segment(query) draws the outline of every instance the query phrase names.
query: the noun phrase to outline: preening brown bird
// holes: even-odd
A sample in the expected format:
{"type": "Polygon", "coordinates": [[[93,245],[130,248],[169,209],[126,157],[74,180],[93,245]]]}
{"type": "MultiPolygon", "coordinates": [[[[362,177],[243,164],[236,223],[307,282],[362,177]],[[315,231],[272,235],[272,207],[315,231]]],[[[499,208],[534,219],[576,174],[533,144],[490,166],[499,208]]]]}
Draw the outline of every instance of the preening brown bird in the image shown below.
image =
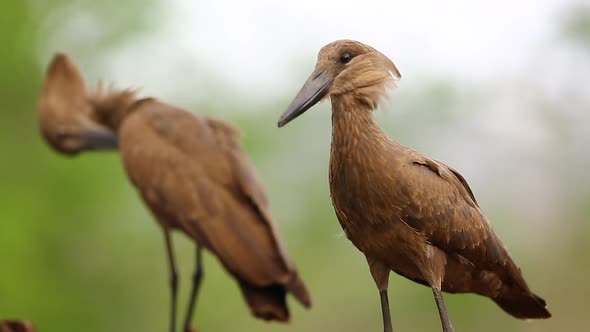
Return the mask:
{"type": "Polygon", "coordinates": [[[346,235],[358,249],[365,254],[371,273],[380,293],[385,331],[392,331],[387,293],[389,272],[393,271],[407,278],[432,288],[444,331],[453,331],[440,291],[454,293],[473,292],[490,298],[508,313],[518,318],[547,318],[551,316],[543,299],[531,292],[517,266],[483,214],[466,180],[453,168],[391,140],[374,120],[372,112],[377,108],[379,99],[386,93],[386,87],[402,77],[392,61],[372,47],[350,40],[340,40],[327,45],[320,50],[316,68],[278,122],[280,128],[324,98],[330,98],[332,106],[332,141],[329,174],[332,202],[338,219],[346,235]]]}
{"type": "MultiPolygon", "coordinates": [[[[196,242],[196,265],[188,308],[184,323],[185,332],[189,329],[202,276],[201,248],[205,248],[214,254],[229,273],[236,279],[253,315],[266,320],[289,321],[286,293],[291,293],[306,307],[310,307],[310,297],[292,261],[288,256],[271,215],[264,189],[251,162],[240,146],[240,132],[228,123],[209,117],[195,115],[180,108],[152,98],[137,99],[131,90],[111,90],[88,94],[82,77],[65,55],[57,55],[50,66],[40,102],[41,119],[52,119],[52,114],[68,114],[75,119],[81,114],[95,122],[94,126],[117,134],[119,148],[127,174],[163,230],[170,272],[171,302],[171,332],[175,330],[177,287],[177,270],[170,234],[171,230],[180,230],[196,242]]],[[[54,140],[49,144],[61,152],[84,149],[86,144],[74,144],[79,148],[73,149],[59,145],[65,140],[54,140]]],[[[47,130],[46,139],[56,136],[47,130]]],[[[63,123],[75,123],[85,128],[77,122],[65,119],[63,123]]]]}
{"type": "Polygon", "coordinates": [[[38,118],[41,132],[46,142],[53,148],[59,152],[70,155],[74,155],[86,150],[108,150],[117,148],[117,138],[116,133],[96,121],[96,114],[89,101],[85,84],[78,69],[64,54],[57,54],[53,59],[48,68],[45,81],[40,95],[38,118]]]}

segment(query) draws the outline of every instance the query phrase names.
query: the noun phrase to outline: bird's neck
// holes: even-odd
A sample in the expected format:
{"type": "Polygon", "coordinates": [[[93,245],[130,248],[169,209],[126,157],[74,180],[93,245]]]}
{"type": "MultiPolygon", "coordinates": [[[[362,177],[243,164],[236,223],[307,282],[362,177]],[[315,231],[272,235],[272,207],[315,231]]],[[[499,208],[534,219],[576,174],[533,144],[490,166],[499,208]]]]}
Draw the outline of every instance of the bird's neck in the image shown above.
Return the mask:
{"type": "MultiPolygon", "coordinates": [[[[391,141],[374,120],[372,107],[351,96],[332,96],[332,139],[329,168],[329,179],[332,202],[341,224],[346,231],[355,227],[349,218],[355,215],[360,218],[356,213],[363,210],[363,204],[367,202],[380,202],[379,191],[373,190],[381,186],[383,170],[386,166],[388,151],[391,141]],[[362,201],[358,198],[362,196],[362,201]]],[[[347,231],[349,237],[355,244],[354,231],[347,231]]]]}
{"type": "Polygon", "coordinates": [[[331,100],[332,104],[332,153],[336,153],[340,152],[345,153],[370,149],[381,142],[379,140],[388,139],[374,119],[372,106],[363,103],[352,96],[342,95],[338,96],[332,96],[331,100]]]}
{"type": "Polygon", "coordinates": [[[137,100],[134,90],[122,90],[120,91],[110,91],[104,94],[98,94],[92,97],[90,101],[93,107],[94,115],[95,119],[99,122],[113,130],[117,131],[126,117],[136,108],[132,107],[132,106],[137,100]]]}

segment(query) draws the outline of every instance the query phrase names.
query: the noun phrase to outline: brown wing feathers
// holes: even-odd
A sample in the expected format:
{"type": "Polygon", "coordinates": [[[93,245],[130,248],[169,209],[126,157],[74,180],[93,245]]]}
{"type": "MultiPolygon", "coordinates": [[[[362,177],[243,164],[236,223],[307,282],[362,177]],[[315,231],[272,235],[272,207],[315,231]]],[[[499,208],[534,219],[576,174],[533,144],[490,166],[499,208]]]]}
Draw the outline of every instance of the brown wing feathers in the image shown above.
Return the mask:
{"type": "MultiPolygon", "coordinates": [[[[238,140],[239,132],[230,125],[211,118],[201,118],[183,110],[154,100],[148,100],[135,107],[134,111],[123,123],[120,129],[121,152],[128,172],[141,192],[152,191],[157,187],[163,201],[167,202],[165,220],[160,220],[161,224],[179,228],[198,241],[204,242],[231,274],[238,279],[244,296],[256,316],[284,321],[288,314],[287,307],[276,307],[284,302],[286,291],[292,292],[305,306],[309,305],[309,296],[283,246],[268,212],[264,191],[249,160],[241,150],[238,140]]],[[[153,209],[162,209],[162,204],[146,202],[153,209]]]]}
{"type": "MultiPolygon", "coordinates": [[[[239,189],[243,196],[243,199],[258,215],[262,224],[267,227],[271,235],[270,237],[279,253],[282,263],[286,269],[293,270],[293,264],[289,259],[273,220],[268,209],[268,201],[262,183],[259,179],[254,169],[253,165],[241,149],[238,139],[241,134],[238,130],[224,122],[212,118],[208,118],[208,122],[214,131],[219,131],[227,135],[218,135],[218,139],[226,141],[219,144],[226,147],[226,153],[233,168],[233,173],[239,186],[239,189]]],[[[291,274],[284,284],[302,304],[308,307],[311,305],[310,297],[306,289],[296,272],[291,274]]]]}
{"type": "Polygon", "coordinates": [[[427,159],[413,163],[419,167],[424,167],[443,180],[447,187],[449,200],[447,205],[439,204],[432,200],[423,199],[435,204],[430,204],[431,210],[425,209],[418,209],[409,205],[403,211],[406,216],[405,221],[410,225],[426,235],[428,241],[442,249],[450,255],[459,255],[477,267],[495,274],[499,282],[498,288],[494,291],[486,291],[483,295],[491,296],[494,301],[507,312],[519,318],[545,318],[550,316],[544,300],[530,291],[523,278],[520,270],[516,265],[488,222],[479,209],[477,202],[466,180],[455,170],[442,163],[427,159]],[[423,212],[418,215],[417,211],[423,212]]]}

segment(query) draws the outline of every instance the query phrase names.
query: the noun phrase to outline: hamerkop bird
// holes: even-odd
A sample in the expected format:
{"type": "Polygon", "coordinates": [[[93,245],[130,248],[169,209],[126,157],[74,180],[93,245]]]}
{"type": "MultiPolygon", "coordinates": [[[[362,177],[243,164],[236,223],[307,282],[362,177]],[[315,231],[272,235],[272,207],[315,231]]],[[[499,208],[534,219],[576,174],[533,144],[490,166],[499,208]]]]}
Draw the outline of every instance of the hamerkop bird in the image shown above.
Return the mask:
{"type": "Polygon", "coordinates": [[[87,93],[82,76],[65,55],[57,55],[50,66],[40,102],[41,127],[45,137],[54,148],[65,153],[75,153],[87,148],[94,149],[104,141],[102,136],[97,139],[95,133],[117,133],[119,147],[127,174],[163,230],[170,272],[171,302],[171,332],[175,330],[177,287],[177,270],[170,233],[173,229],[182,231],[196,242],[196,264],[188,308],[184,324],[185,332],[189,328],[202,275],[201,248],[210,250],[237,281],[253,315],[264,320],[288,321],[289,314],[286,302],[286,293],[291,293],[306,307],[310,307],[310,297],[292,261],[288,256],[270,213],[265,192],[251,162],[241,148],[239,131],[228,123],[213,118],[195,115],[178,107],[151,98],[137,99],[132,90],[102,91],[91,94],[87,93]]]}
{"type": "Polygon", "coordinates": [[[518,318],[547,318],[551,316],[543,299],[531,292],[517,266],[481,211],[475,198],[465,179],[453,168],[391,140],[374,121],[372,111],[376,109],[388,86],[401,77],[393,62],[372,47],[350,40],[340,40],[327,45],[320,50],[316,67],[277,124],[281,127],[301,114],[323,99],[330,96],[332,107],[332,142],[329,172],[331,197],[337,217],[346,235],[358,249],[365,254],[372,275],[380,293],[385,331],[392,331],[387,292],[390,269],[407,278],[432,288],[444,331],[453,331],[440,291],[455,293],[472,292],[489,297],[508,313],[518,318]]]}
{"type": "Polygon", "coordinates": [[[112,130],[97,122],[97,115],[94,108],[89,102],[86,87],[76,66],[64,54],[58,54],[54,58],[48,68],[45,81],[41,92],[38,117],[41,132],[47,143],[58,152],[69,155],[75,155],[86,150],[108,150],[117,148],[117,136],[112,130]]]}

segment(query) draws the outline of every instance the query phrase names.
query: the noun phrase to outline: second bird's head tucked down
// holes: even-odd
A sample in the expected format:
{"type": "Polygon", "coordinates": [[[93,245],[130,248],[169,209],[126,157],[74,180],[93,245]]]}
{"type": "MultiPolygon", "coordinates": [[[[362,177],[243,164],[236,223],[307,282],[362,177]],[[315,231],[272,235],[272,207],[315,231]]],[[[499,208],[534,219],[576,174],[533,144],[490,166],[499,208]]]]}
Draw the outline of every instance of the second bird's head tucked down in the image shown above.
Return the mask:
{"type": "Polygon", "coordinates": [[[76,155],[83,151],[90,150],[110,150],[117,149],[118,142],[116,133],[97,120],[97,115],[84,81],[78,69],[64,53],[55,55],[48,69],[46,78],[40,96],[38,113],[40,130],[47,143],[57,151],[67,155],[76,155]]]}
{"type": "Polygon", "coordinates": [[[401,75],[392,61],[374,48],[356,41],[348,40],[339,40],[325,46],[319,51],[316,67],[278,122],[280,128],[300,115],[325,98],[351,97],[371,110],[377,108],[379,100],[385,95],[388,87],[394,86],[396,81],[401,79],[401,75]]]}

